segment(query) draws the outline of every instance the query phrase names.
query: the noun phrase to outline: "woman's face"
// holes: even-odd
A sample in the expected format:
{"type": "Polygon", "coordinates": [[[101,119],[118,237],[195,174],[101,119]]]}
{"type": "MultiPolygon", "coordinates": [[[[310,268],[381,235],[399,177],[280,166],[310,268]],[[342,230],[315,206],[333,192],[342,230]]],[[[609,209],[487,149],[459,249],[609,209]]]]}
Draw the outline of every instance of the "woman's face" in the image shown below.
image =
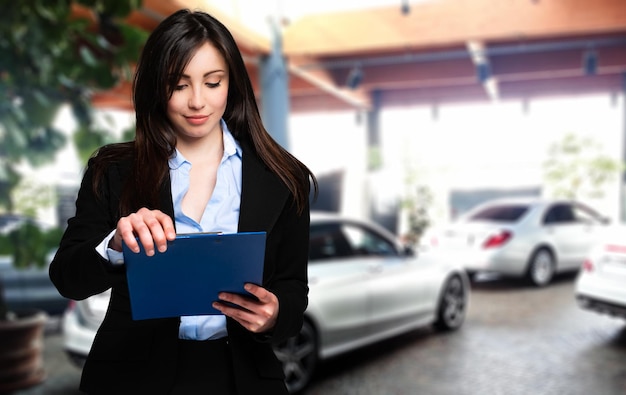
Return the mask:
{"type": "Polygon", "coordinates": [[[175,88],[167,106],[167,115],[176,130],[178,138],[188,140],[201,139],[221,132],[220,121],[226,109],[229,81],[228,68],[223,57],[213,45],[206,43],[199,47],[184,70],[180,80],[175,88]]]}

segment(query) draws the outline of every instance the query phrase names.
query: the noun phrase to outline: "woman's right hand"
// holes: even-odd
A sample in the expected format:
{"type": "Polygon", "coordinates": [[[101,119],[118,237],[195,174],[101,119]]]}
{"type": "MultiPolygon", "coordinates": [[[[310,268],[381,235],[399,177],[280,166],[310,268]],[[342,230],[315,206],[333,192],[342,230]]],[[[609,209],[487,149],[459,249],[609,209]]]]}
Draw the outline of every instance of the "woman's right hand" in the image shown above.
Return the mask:
{"type": "Polygon", "coordinates": [[[155,251],[155,246],[158,251],[163,252],[167,249],[167,241],[171,241],[175,239],[176,235],[174,225],[171,217],[159,210],[150,210],[146,208],[141,208],[135,213],[119,219],[114,236],[109,243],[109,247],[117,251],[122,251],[122,241],[126,244],[130,250],[136,253],[141,252],[136,238],[138,238],[148,256],[154,255],[155,251]]]}

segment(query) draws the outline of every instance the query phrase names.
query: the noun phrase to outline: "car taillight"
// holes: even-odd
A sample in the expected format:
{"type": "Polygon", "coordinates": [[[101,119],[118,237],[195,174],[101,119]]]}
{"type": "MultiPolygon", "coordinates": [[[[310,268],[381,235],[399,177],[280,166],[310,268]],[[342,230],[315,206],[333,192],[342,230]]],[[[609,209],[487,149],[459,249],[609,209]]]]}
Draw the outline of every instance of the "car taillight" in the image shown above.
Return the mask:
{"type": "Polygon", "coordinates": [[[622,245],[611,244],[607,244],[606,246],[605,244],[605,249],[607,252],[616,253],[626,254],[626,246],[622,245]]]}
{"type": "Polygon", "coordinates": [[[70,311],[76,308],[76,301],[74,300],[69,300],[67,308],[68,311],[70,311]]]}
{"type": "Polygon", "coordinates": [[[496,234],[492,235],[483,243],[482,247],[485,249],[499,247],[506,243],[510,239],[512,238],[513,234],[509,231],[503,230],[496,234]]]}
{"type": "Polygon", "coordinates": [[[439,239],[435,236],[432,236],[430,239],[430,246],[433,247],[437,247],[439,243],[438,240],[439,239]]]}
{"type": "Polygon", "coordinates": [[[589,259],[585,259],[582,265],[582,270],[586,272],[593,272],[594,270],[594,266],[593,262],[589,259]]]}

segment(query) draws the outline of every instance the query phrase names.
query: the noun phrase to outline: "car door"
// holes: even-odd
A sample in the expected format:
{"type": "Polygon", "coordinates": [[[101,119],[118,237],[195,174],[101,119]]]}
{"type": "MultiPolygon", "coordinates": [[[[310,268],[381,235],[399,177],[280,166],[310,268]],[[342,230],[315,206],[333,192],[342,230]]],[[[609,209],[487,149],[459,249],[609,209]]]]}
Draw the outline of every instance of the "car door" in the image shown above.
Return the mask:
{"type": "Polygon", "coordinates": [[[576,215],[579,210],[575,210],[573,205],[569,203],[556,203],[547,210],[544,220],[546,231],[556,251],[559,269],[571,269],[579,267],[586,255],[593,239],[593,226],[576,215]]]}
{"type": "MultiPolygon", "coordinates": [[[[387,237],[373,229],[357,224],[348,224],[343,224],[343,232],[346,236],[356,256],[363,261],[367,269],[366,289],[368,300],[369,329],[371,334],[377,334],[402,327],[406,323],[416,320],[420,309],[420,301],[425,288],[419,285],[422,280],[416,271],[415,260],[399,250],[396,244],[387,237]]],[[[426,310],[423,306],[421,310],[426,310]]]]}
{"type": "Polygon", "coordinates": [[[602,230],[606,226],[601,215],[585,205],[576,203],[571,206],[572,208],[575,220],[579,228],[577,248],[573,260],[571,268],[578,268],[588,256],[591,249],[599,239],[602,230]]]}
{"type": "Polygon", "coordinates": [[[368,263],[355,255],[343,231],[340,222],[330,222],[321,224],[311,224],[310,231],[309,262],[308,270],[309,282],[309,305],[306,313],[315,320],[321,331],[322,349],[330,349],[344,345],[366,336],[368,315],[367,310],[367,283],[370,276],[368,263]]]}

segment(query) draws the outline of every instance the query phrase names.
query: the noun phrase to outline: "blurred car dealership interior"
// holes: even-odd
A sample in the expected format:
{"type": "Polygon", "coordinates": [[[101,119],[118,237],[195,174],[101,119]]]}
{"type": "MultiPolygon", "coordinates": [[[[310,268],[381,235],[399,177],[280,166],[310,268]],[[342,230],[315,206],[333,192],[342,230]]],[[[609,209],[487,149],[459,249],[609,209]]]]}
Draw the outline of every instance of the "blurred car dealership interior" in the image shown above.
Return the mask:
{"type": "MultiPolygon", "coordinates": [[[[626,294],[622,291],[626,272],[626,227],[604,234],[605,226],[626,223],[626,0],[320,0],[316,1],[198,0],[128,0],[113,3],[131,10],[118,20],[72,0],[68,16],[73,22],[85,17],[90,30],[103,33],[90,44],[114,47],[125,40],[109,41],[104,35],[136,29],[147,35],[167,16],[181,8],[201,9],[217,17],[232,33],[242,53],[266,128],[274,139],[313,170],[319,182],[319,195],[313,203],[310,258],[311,302],[300,336],[307,354],[283,346],[281,359],[303,375],[290,378],[292,390],[308,386],[316,361],[426,325],[455,330],[463,325],[477,278],[486,272],[528,279],[540,293],[550,288],[556,275],[582,268],[575,292],[566,289],[568,303],[606,315],[626,317],[626,294]],[[357,333],[344,330],[345,339],[331,340],[350,321],[376,324],[356,327],[357,333]],[[346,314],[359,312],[345,300],[358,303],[364,316],[346,314]],[[373,280],[359,288],[352,279],[373,280]],[[343,241],[344,250],[335,247],[336,240],[343,241]],[[360,243],[348,244],[350,234],[360,243]]],[[[12,56],[0,59],[0,90],[8,96],[0,105],[0,239],[19,223],[38,223],[44,229],[63,228],[74,213],[76,196],[91,147],[132,139],[135,120],[131,93],[133,64],[125,59],[120,80],[107,90],[71,85],[65,69],[56,74],[64,89],[73,86],[85,101],[85,111],[49,100],[38,86],[21,96],[11,96],[24,79],[16,78],[6,64],[21,73],[12,56]],[[36,166],[28,163],[36,154],[14,148],[28,140],[2,121],[27,106],[60,108],[34,136],[41,152],[57,152],[52,163],[36,166]],[[88,126],[78,123],[89,111],[94,110],[94,123],[88,126]],[[66,138],[49,138],[58,130],[66,138]],[[82,133],[91,127],[98,133],[82,133]]],[[[65,352],[81,367],[110,298],[107,292],[79,302],[62,299],[49,280],[46,266],[19,268],[6,253],[8,243],[0,244],[0,274],[9,308],[37,307],[61,318],[65,352]]],[[[0,47],[9,42],[19,47],[20,38],[47,37],[44,26],[30,20],[50,18],[52,5],[41,2],[17,3],[27,18],[4,17],[5,25],[22,23],[22,29],[6,29],[0,47]]],[[[99,61],[81,41],[78,52],[86,63],[99,61]]],[[[498,306],[484,296],[498,293],[485,288],[476,305],[498,306]]],[[[51,257],[59,243],[43,246],[51,257]]],[[[54,52],[47,48],[33,48],[34,53],[54,52]]],[[[29,64],[48,65],[36,58],[29,64]]]]}
{"type": "MultiPolygon", "coordinates": [[[[599,181],[585,166],[597,157],[618,163],[624,162],[626,66],[626,3],[620,0],[603,0],[591,3],[530,0],[509,2],[444,0],[346,2],[341,6],[322,2],[317,6],[277,0],[271,7],[252,1],[219,2],[191,0],[170,1],[146,0],[126,20],[150,32],[168,13],[182,7],[202,8],[226,22],[244,54],[267,128],[279,142],[308,165],[320,178],[321,194],[313,208],[374,220],[398,235],[405,235],[430,224],[449,221],[481,202],[501,196],[571,196],[583,201],[618,222],[624,219],[623,173],[617,169],[599,181]],[[572,141],[585,149],[574,155],[559,155],[572,141]],[[558,179],[554,162],[572,170],[570,175],[558,179]]],[[[39,216],[46,222],[63,224],[73,213],[73,200],[84,165],[68,143],[55,165],[31,170],[32,182],[46,184],[55,191],[57,205],[39,209],[39,216]]],[[[92,100],[99,113],[101,126],[110,130],[113,140],[134,123],[129,80],[108,91],[94,93],[92,100]]],[[[68,108],[58,114],[55,124],[70,134],[74,125],[68,108]]],[[[74,14],[89,16],[89,11],[76,5],[74,14]]]]}

